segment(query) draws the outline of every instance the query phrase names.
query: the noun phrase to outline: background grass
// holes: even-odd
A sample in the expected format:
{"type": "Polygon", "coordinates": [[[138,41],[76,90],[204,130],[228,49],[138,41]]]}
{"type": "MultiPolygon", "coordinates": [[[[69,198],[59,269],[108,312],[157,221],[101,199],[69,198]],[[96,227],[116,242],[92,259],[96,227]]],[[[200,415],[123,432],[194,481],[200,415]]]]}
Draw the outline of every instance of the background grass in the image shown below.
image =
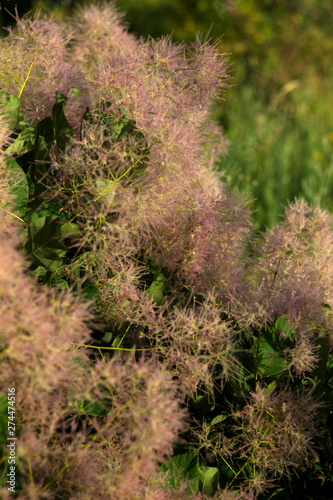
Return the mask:
{"type": "MultiPolygon", "coordinates": [[[[117,0],[116,5],[124,14],[130,30],[139,36],[159,37],[173,32],[173,41],[192,41],[199,30],[206,35],[211,26],[210,35],[214,41],[223,34],[220,44],[221,51],[230,54],[232,85],[225,93],[225,101],[215,106],[214,117],[222,124],[231,143],[228,156],[221,160],[219,167],[234,188],[247,193],[253,200],[254,215],[257,229],[269,228],[277,221],[284,205],[298,197],[303,197],[312,204],[319,204],[324,208],[333,209],[333,115],[333,74],[331,62],[333,47],[332,19],[333,15],[333,0],[305,0],[301,2],[285,0],[152,0],[117,0]]],[[[12,11],[17,2],[20,16],[29,9],[53,10],[57,14],[70,14],[75,6],[75,0],[58,0],[23,2],[9,0],[3,6],[12,11]]],[[[11,18],[2,10],[2,24],[8,24],[11,18]]]]}

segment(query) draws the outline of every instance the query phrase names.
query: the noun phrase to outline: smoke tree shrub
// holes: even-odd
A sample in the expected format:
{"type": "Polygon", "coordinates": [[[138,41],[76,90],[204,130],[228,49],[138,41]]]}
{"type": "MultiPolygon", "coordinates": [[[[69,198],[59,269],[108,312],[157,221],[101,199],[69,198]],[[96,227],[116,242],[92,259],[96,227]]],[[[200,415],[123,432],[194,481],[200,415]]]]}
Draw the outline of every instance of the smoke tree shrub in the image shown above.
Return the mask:
{"type": "Polygon", "coordinates": [[[286,492],[298,473],[303,488],[306,472],[319,470],[328,488],[331,454],[329,405],[332,401],[332,235],[329,214],[297,201],[286,210],[284,221],[252,243],[250,210],[244,199],[229,190],[215,170],[215,161],[228,147],[221,128],[210,119],[211,102],[227,84],[228,70],[226,57],[199,35],[192,44],[173,44],[171,38],[137,40],[127,33],[115,8],[108,3],[81,8],[68,23],[53,18],[17,19],[17,25],[1,43],[1,158],[1,239],[3,264],[1,274],[1,393],[14,384],[17,388],[19,498],[162,498],[235,498],[256,498],[277,485],[286,492]]]}

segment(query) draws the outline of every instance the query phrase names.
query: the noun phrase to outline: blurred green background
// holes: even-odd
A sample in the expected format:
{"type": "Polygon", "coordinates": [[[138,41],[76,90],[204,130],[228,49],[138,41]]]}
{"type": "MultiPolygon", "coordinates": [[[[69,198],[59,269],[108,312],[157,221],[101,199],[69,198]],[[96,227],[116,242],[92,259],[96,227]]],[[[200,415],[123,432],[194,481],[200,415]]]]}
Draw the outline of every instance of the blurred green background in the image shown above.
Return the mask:
{"type": "MultiPolygon", "coordinates": [[[[319,204],[333,212],[333,67],[331,63],[333,51],[333,0],[116,0],[118,10],[124,12],[130,31],[139,36],[159,37],[173,32],[173,41],[193,41],[198,30],[206,35],[213,24],[210,34],[213,41],[223,35],[219,45],[222,52],[230,54],[232,86],[225,91],[223,102],[215,105],[213,115],[223,126],[231,144],[228,156],[221,160],[219,167],[234,188],[254,198],[252,205],[257,229],[263,229],[277,221],[283,210],[282,206],[296,197],[303,197],[312,204],[319,204]]],[[[7,0],[1,3],[12,11],[17,3],[20,16],[29,9],[53,10],[55,14],[65,12],[70,15],[75,4],[83,4],[72,0],[22,2],[7,0]]],[[[8,19],[2,10],[2,24],[8,24],[8,19]]]]}

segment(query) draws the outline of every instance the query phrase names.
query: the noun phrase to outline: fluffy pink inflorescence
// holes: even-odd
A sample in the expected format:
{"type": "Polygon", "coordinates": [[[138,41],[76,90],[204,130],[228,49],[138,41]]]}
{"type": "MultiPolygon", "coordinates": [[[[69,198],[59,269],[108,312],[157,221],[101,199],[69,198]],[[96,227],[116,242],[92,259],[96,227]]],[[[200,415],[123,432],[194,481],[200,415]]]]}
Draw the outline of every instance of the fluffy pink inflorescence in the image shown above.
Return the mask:
{"type": "Polygon", "coordinates": [[[72,39],[74,46],[72,54],[72,59],[76,61],[82,70],[86,73],[92,72],[96,64],[105,62],[111,54],[119,52],[124,46],[130,49],[134,49],[137,43],[135,37],[127,32],[126,25],[123,19],[124,15],[118,12],[114,4],[109,2],[104,1],[98,5],[92,5],[78,8],[71,21],[74,31],[72,39]]]}
{"type": "Polygon", "coordinates": [[[86,107],[92,104],[88,94],[84,76],[69,58],[67,46],[71,38],[71,31],[66,27],[61,27],[54,21],[48,18],[42,20],[40,14],[34,19],[26,18],[20,19],[16,13],[17,24],[15,28],[8,28],[8,34],[0,43],[2,57],[0,65],[1,81],[1,90],[20,98],[21,108],[33,124],[47,116],[51,116],[56,90],[69,98],[66,111],[69,120],[73,126],[77,133],[80,125],[80,119],[86,107]]]}

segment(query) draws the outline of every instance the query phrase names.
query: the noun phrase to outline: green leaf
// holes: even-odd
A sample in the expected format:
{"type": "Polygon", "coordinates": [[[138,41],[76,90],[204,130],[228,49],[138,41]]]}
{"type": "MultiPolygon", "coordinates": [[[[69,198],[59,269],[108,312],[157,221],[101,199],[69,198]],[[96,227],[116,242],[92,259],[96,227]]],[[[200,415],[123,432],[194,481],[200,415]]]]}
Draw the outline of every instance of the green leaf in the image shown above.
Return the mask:
{"type": "Polygon", "coordinates": [[[63,262],[63,257],[67,254],[67,249],[62,240],[60,222],[58,216],[50,215],[45,217],[40,217],[31,221],[28,230],[28,241],[26,246],[29,258],[36,264],[44,267],[49,271],[53,272],[61,266],[63,262]]]}
{"type": "Polygon", "coordinates": [[[202,416],[207,414],[212,411],[215,407],[215,403],[211,401],[211,399],[209,395],[199,390],[198,393],[191,402],[191,406],[195,407],[196,412],[200,414],[202,416]]]}
{"type": "Polygon", "coordinates": [[[200,478],[199,488],[202,493],[209,496],[213,496],[216,492],[218,487],[219,481],[219,477],[220,473],[218,468],[214,467],[208,467],[203,465],[199,466],[200,478]]]}
{"type": "Polygon", "coordinates": [[[37,136],[35,144],[35,161],[30,164],[28,168],[28,172],[27,176],[30,182],[30,189],[34,192],[34,196],[37,197],[46,189],[43,181],[45,177],[47,171],[46,170],[45,159],[47,152],[47,147],[44,136],[39,135],[41,136],[37,136]]]}
{"type": "Polygon", "coordinates": [[[176,488],[182,480],[187,482],[190,490],[197,494],[199,483],[199,478],[200,472],[198,466],[198,456],[197,452],[191,451],[190,452],[174,456],[168,460],[158,468],[159,472],[169,472],[170,474],[167,480],[168,485],[172,488],[176,488]]]}
{"type": "MultiPolygon", "coordinates": [[[[55,133],[54,128],[53,121],[51,117],[46,117],[36,124],[36,127],[37,137],[42,136],[48,148],[55,144],[55,133]]],[[[38,146],[36,142],[36,147],[38,146]]]]}
{"type": "Polygon", "coordinates": [[[239,400],[242,400],[244,393],[251,391],[248,382],[253,376],[252,374],[248,374],[248,369],[244,366],[247,361],[245,357],[245,352],[243,353],[239,353],[238,357],[238,361],[235,365],[235,375],[238,374],[233,381],[232,379],[232,384],[235,389],[236,393],[240,396],[239,400]]]}
{"type": "Polygon", "coordinates": [[[154,302],[158,305],[161,305],[163,302],[165,294],[165,287],[166,279],[162,272],[160,272],[156,274],[154,279],[150,286],[148,287],[147,292],[149,296],[153,298],[154,302]]]}
{"type": "Polygon", "coordinates": [[[18,123],[16,129],[19,133],[20,132],[27,128],[31,124],[31,120],[28,114],[29,113],[24,112],[22,112],[22,109],[19,114],[19,116],[18,123]]]}
{"type": "Polygon", "coordinates": [[[281,373],[287,369],[287,363],[283,355],[283,346],[280,341],[276,331],[261,333],[260,339],[254,337],[254,351],[255,363],[257,363],[257,372],[260,377],[269,377],[281,373]],[[259,347],[259,351],[258,348],[258,342],[260,342],[259,347]],[[258,360],[257,357],[257,352],[258,354],[258,360]]]}
{"type": "Polygon", "coordinates": [[[87,251],[83,253],[76,257],[71,267],[71,272],[73,273],[77,273],[78,277],[80,277],[81,271],[82,270],[86,270],[88,267],[88,269],[95,264],[96,264],[96,260],[95,253],[92,251],[87,251]]]}
{"type": "MultiPolygon", "coordinates": [[[[46,270],[43,266],[38,266],[36,269],[32,270],[31,270],[29,274],[34,277],[37,283],[42,284],[46,284],[48,280],[50,273],[50,272],[46,270]]],[[[27,267],[29,267],[30,263],[29,261],[27,264],[27,267]]]]}
{"type": "Polygon", "coordinates": [[[79,411],[85,415],[94,416],[106,416],[109,412],[109,410],[102,406],[100,403],[96,402],[90,402],[86,400],[79,406],[79,411]]]}
{"type": "Polygon", "coordinates": [[[28,218],[28,215],[31,221],[39,218],[44,217],[51,215],[54,215],[58,217],[59,221],[61,220],[61,209],[62,207],[60,203],[54,202],[50,202],[48,203],[44,203],[40,206],[37,207],[39,208],[29,209],[27,216],[28,218]]]}
{"type": "Polygon", "coordinates": [[[228,483],[234,479],[235,475],[235,473],[232,468],[231,464],[229,464],[228,459],[225,459],[221,454],[218,458],[218,468],[220,472],[221,477],[220,482],[222,488],[225,488],[228,483]]]}
{"type": "Polygon", "coordinates": [[[99,294],[99,291],[96,285],[90,284],[85,288],[83,289],[82,290],[83,295],[86,300],[93,300],[97,298],[99,294]]]}
{"type": "Polygon", "coordinates": [[[73,87],[71,90],[71,95],[76,97],[77,96],[81,93],[81,89],[77,87],[73,87]]]}
{"type": "MultiPolygon", "coordinates": [[[[118,334],[112,342],[111,346],[114,347],[120,347],[123,339],[123,335],[118,334]]],[[[104,341],[104,336],[103,339],[104,341]]]]}
{"type": "Polygon", "coordinates": [[[36,127],[27,127],[22,131],[11,145],[6,149],[6,153],[10,155],[18,155],[16,156],[22,155],[34,149],[37,134],[36,131],[36,127]]]}
{"type": "Polygon", "coordinates": [[[295,340],[296,339],[295,332],[290,326],[287,320],[287,316],[283,315],[276,321],[274,326],[272,329],[273,332],[278,334],[281,330],[290,336],[295,340]]]}
{"type": "MultiPolygon", "coordinates": [[[[104,334],[102,338],[102,341],[105,343],[109,344],[111,342],[113,334],[112,332],[104,332],[104,334]]],[[[119,343],[119,340],[118,341],[119,343]]]]}
{"type": "Polygon", "coordinates": [[[214,426],[228,418],[229,415],[226,413],[218,415],[214,418],[213,419],[210,423],[211,428],[213,426],[214,426]]]}
{"type": "Polygon", "coordinates": [[[333,354],[329,354],[327,361],[326,368],[328,377],[331,378],[333,375],[333,354]]]}
{"type": "Polygon", "coordinates": [[[9,126],[11,130],[16,129],[18,125],[20,116],[20,102],[18,98],[11,95],[5,92],[0,92],[0,108],[5,119],[9,119],[9,126]]]}
{"type": "Polygon", "coordinates": [[[114,141],[118,141],[126,135],[132,134],[135,128],[135,123],[131,120],[126,117],[125,110],[120,108],[119,111],[124,113],[119,119],[106,110],[110,107],[111,103],[103,101],[100,105],[100,109],[96,111],[97,116],[99,124],[107,125],[110,135],[114,141]]]}
{"type": "Polygon", "coordinates": [[[6,443],[8,428],[8,398],[7,394],[0,394],[0,446],[1,446],[5,443],[6,443]]]}
{"type": "Polygon", "coordinates": [[[286,488],[277,488],[279,489],[275,489],[273,493],[271,494],[267,500],[289,500],[290,498],[290,496],[286,488]]]}
{"type": "Polygon", "coordinates": [[[16,215],[21,218],[25,216],[29,195],[29,191],[28,184],[26,176],[24,172],[17,162],[12,158],[8,157],[5,161],[7,167],[10,173],[11,181],[10,179],[9,184],[10,190],[13,196],[12,201],[8,205],[8,210],[9,210],[16,215]]]}
{"type": "Polygon", "coordinates": [[[63,289],[69,290],[69,285],[67,281],[67,280],[62,277],[57,275],[57,273],[52,273],[49,280],[50,285],[54,288],[63,289]]]}
{"type": "Polygon", "coordinates": [[[67,120],[64,113],[64,107],[68,100],[68,98],[62,94],[56,91],[56,102],[53,107],[52,112],[52,117],[55,135],[56,143],[60,151],[64,151],[66,146],[69,142],[71,137],[75,137],[75,134],[73,128],[67,120]]]}
{"type": "MultiPolygon", "coordinates": [[[[100,383],[97,386],[99,394],[102,396],[97,398],[93,393],[91,399],[94,399],[94,402],[88,399],[78,400],[73,387],[69,387],[68,392],[68,396],[69,400],[73,402],[73,404],[77,411],[85,415],[101,417],[105,416],[111,412],[112,406],[112,392],[110,388],[100,383]]],[[[82,360],[74,357],[74,362],[81,364],[82,360]]]]}
{"type": "Polygon", "coordinates": [[[267,385],[264,389],[264,391],[268,394],[269,394],[276,388],[277,384],[278,383],[276,379],[273,379],[272,382],[267,385]]]}
{"type": "Polygon", "coordinates": [[[80,229],[78,225],[72,222],[65,222],[61,227],[61,233],[63,238],[79,238],[80,236],[80,229]]]}

